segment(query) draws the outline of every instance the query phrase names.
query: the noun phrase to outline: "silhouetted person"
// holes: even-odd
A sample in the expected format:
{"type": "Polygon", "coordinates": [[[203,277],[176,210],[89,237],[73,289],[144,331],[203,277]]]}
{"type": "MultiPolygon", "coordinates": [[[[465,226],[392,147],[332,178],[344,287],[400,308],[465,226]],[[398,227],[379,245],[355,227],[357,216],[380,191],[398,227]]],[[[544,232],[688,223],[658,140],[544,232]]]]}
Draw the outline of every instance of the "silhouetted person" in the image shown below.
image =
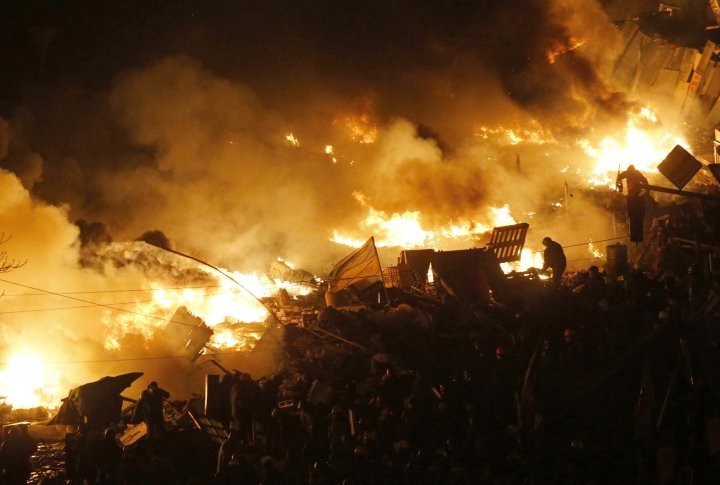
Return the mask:
{"type": "Polygon", "coordinates": [[[26,484],[30,475],[30,458],[37,449],[37,445],[33,439],[27,434],[27,426],[21,425],[11,426],[8,432],[4,442],[0,448],[0,458],[1,478],[0,483],[11,485],[16,484],[26,484]]]}
{"type": "Polygon", "coordinates": [[[623,180],[627,181],[628,194],[627,203],[627,210],[630,221],[630,233],[632,242],[643,242],[643,223],[645,212],[644,201],[640,195],[644,186],[648,185],[648,181],[644,175],[636,169],[633,165],[629,165],[627,170],[617,175],[616,186],[621,193],[623,189],[623,180]]]}
{"type": "Polygon", "coordinates": [[[554,241],[549,237],[545,237],[542,241],[542,243],[545,247],[544,254],[543,252],[544,262],[542,270],[544,273],[549,267],[552,271],[552,277],[553,283],[559,287],[562,276],[566,268],[567,262],[562,246],[558,243],[554,241]]]}
{"type": "Polygon", "coordinates": [[[599,268],[596,266],[591,266],[588,270],[588,279],[586,284],[587,288],[587,295],[594,301],[598,301],[607,297],[607,285],[603,275],[599,272],[599,268]]]}
{"type": "Polygon", "coordinates": [[[164,400],[169,398],[170,394],[166,391],[158,387],[158,383],[154,381],[149,384],[147,389],[143,391],[137,404],[133,418],[133,422],[144,421],[147,425],[150,438],[154,438],[160,436],[164,433],[164,421],[163,410],[164,400]]]}
{"type": "Polygon", "coordinates": [[[616,184],[618,191],[623,192],[623,180],[627,180],[628,197],[638,197],[643,187],[649,183],[645,176],[632,165],[629,165],[625,171],[617,175],[616,184]]]}

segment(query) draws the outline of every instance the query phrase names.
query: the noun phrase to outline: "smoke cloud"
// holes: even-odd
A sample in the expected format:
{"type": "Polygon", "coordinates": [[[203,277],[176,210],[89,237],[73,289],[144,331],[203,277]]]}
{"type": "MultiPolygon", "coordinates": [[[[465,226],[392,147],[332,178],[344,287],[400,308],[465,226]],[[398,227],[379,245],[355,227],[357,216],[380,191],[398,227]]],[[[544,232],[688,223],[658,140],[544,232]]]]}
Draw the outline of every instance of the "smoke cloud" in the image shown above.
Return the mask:
{"type": "MultiPolygon", "coordinates": [[[[26,265],[10,274],[13,281],[56,291],[105,290],[142,287],[146,277],[141,268],[88,265],[84,247],[139,238],[167,244],[236,271],[264,270],[279,256],[322,276],[348,248],[329,242],[335,228],[363,240],[371,234],[361,224],[370,206],[389,214],[419,210],[424,226],[431,228],[461,220],[487,222],[488,208],[510,204],[516,219],[526,221],[533,212],[551,213],[566,191],[559,169],[586,159],[573,141],[623,121],[632,102],[605,80],[620,41],[617,33],[595,0],[550,0],[463,2],[420,5],[415,2],[363,2],[355,5],[303,0],[288,13],[287,6],[264,1],[250,7],[235,2],[194,10],[198,2],[176,2],[166,22],[139,36],[136,23],[117,31],[88,23],[88,32],[72,31],[76,41],[102,27],[112,39],[107,51],[86,49],[84,60],[98,70],[78,81],[59,76],[43,89],[29,90],[11,116],[0,120],[0,166],[9,171],[0,173],[0,228],[13,236],[2,248],[26,265]],[[487,127],[520,129],[542,134],[539,140],[518,144],[504,142],[487,127]]],[[[76,309],[67,314],[7,314],[0,341],[8,351],[37,341],[60,343],[46,346],[49,360],[92,360],[106,353],[105,343],[117,317],[95,309],[76,309]]],[[[531,245],[548,235],[562,242],[585,241],[589,234],[607,235],[608,217],[591,199],[572,187],[574,210],[563,225],[555,221],[530,233],[531,245]]],[[[112,371],[138,370],[134,365],[104,365],[73,373],[73,385],[112,371]]],[[[150,339],[130,337],[121,345],[143,355],[157,355],[159,347],[150,339]]],[[[25,297],[5,295],[2,303],[7,312],[28,307],[25,297]]],[[[56,52],[59,60],[73,38],[60,35],[56,52]]],[[[66,54],[65,65],[80,70],[76,57],[66,54]]],[[[462,247],[483,245],[484,241],[461,241],[462,247]]],[[[389,265],[398,251],[382,253],[389,265]]],[[[121,23],[125,11],[114,11],[121,23]]]]}

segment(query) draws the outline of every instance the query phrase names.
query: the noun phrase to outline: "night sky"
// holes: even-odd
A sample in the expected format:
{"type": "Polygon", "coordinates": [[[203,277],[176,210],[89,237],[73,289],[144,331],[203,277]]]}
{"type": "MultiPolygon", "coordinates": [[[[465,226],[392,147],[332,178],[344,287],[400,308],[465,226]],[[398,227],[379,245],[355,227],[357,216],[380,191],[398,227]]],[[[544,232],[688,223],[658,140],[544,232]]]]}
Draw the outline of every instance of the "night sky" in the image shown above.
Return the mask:
{"type": "Polygon", "coordinates": [[[0,62],[3,66],[1,107],[3,115],[9,116],[31,89],[49,89],[73,82],[94,90],[108,88],[118,73],[167,55],[182,54],[201,60],[208,68],[259,89],[271,87],[274,96],[295,77],[324,79],[333,89],[386,90],[388,85],[399,84],[408,73],[439,70],[467,56],[476,57],[505,80],[509,91],[516,90],[520,99],[532,97],[517,81],[534,62],[544,60],[544,51],[550,42],[563,41],[563,27],[548,17],[547,1],[535,0],[521,2],[444,0],[432,2],[414,2],[409,0],[346,2],[324,0],[278,1],[158,1],[147,2],[111,0],[100,3],[87,0],[51,1],[7,0],[2,8],[0,62]],[[39,37],[52,30],[55,34],[47,49],[44,76],[41,80],[39,37]]]}

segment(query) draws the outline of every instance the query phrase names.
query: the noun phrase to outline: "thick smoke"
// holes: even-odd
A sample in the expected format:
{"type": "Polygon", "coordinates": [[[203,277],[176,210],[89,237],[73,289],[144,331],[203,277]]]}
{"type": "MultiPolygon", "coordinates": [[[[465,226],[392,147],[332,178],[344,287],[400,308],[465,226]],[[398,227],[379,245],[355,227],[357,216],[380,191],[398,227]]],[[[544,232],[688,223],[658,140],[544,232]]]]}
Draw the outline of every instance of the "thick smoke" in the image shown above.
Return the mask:
{"type": "Polygon", "coordinates": [[[499,28],[489,34],[505,47],[486,51],[489,60],[495,66],[510,97],[555,130],[587,131],[588,123],[595,117],[622,119],[631,105],[622,93],[612,89],[604,79],[603,70],[611,64],[619,46],[618,33],[597,3],[589,0],[576,1],[564,0],[541,0],[522,3],[523,14],[518,14],[517,7],[510,6],[499,11],[495,24],[499,28]]]}
{"type": "MultiPolygon", "coordinates": [[[[472,5],[420,6],[406,2],[383,6],[381,17],[372,4],[339,9],[328,2],[302,2],[292,22],[274,5],[253,6],[253,15],[235,18],[233,5],[203,9],[190,26],[175,18],[175,28],[144,37],[148,44],[136,63],[112,72],[107,62],[97,63],[113,75],[106,91],[66,84],[32,97],[3,131],[10,137],[3,163],[39,196],[55,204],[69,204],[71,217],[104,222],[116,239],[133,239],[149,230],[161,229],[178,247],[237,269],[258,269],[279,255],[322,273],[340,252],[327,241],[333,228],[354,229],[366,212],[350,194],[362,192],[372,206],[387,212],[421,211],[430,225],[480,217],[489,205],[520,201],[527,210],[557,197],[558,188],[535,183],[567,162],[529,148],[507,149],[475,138],[479,126],[540,126],[557,137],[593,131],[602,119],[621,117],[629,104],[603,80],[602,71],[611,63],[618,34],[594,1],[534,0],[510,5],[502,1],[472,5]],[[374,145],[351,142],[345,120],[361,115],[378,129],[374,145]],[[526,178],[509,183],[503,177],[518,154],[533,167],[526,178]],[[147,53],[173,39],[179,54],[147,60],[147,53]],[[213,39],[224,34],[237,49],[218,49],[213,39]],[[262,44],[264,59],[248,47],[250,38],[262,44]],[[299,148],[286,142],[288,132],[300,139],[299,148]],[[326,144],[335,148],[331,157],[323,152],[326,144]]],[[[189,6],[179,2],[179,13],[189,6]]]]}
{"type": "MultiPolygon", "coordinates": [[[[181,261],[166,258],[167,268],[156,262],[147,268],[138,263],[139,258],[128,249],[118,254],[124,258],[116,264],[108,257],[81,260],[83,250],[80,246],[80,229],[68,220],[67,208],[53,206],[34,200],[15,175],[0,170],[0,227],[7,228],[0,249],[7,253],[8,261],[23,265],[0,276],[4,292],[0,300],[3,324],[0,330],[0,355],[4,355],[0,370],[12,355],[41,355],[45,363],[52,363],[44,371],[57,376],[60,392],[104,375],[143,370],[152,374],[138,382],[140,386],[152,379],[161,380],[172,391],[186,394],[200,388],[202,377],[198,363],[192,364],[189,359],[157,359],[158,356],[183,355],[182,349],[169,347],[159,336],[179,331],[172,323],[143,319],[156,328],[155,334],[147,337],[131,332],[121,332],[121,317],[129,315],[87,303],[95,302],[133,310],[132,302],[145,300],[151,293],[137,291],[146,287],[151,276],[155,282],[170,286],[188,277],[207,285],[218,285],[215,277],[181,261]],[[115,346],[108,348],[108,338],[118,336],[115,346]]],[[[274,353],[266,352],[258,357],[222,356],[225,365],[260,374],[274,371],[274,353]]],[[[79,225],[95,237],[87,239],[88,244],[106,244],[106,235],[98,226],[84,222],[79,225]]],[[[129,314],[130,321],[138,318],[129,314]]]]}
{"type": "MultiPolygon", "coordinates": [[[[427,228],[460,220],[486,220],[488,207],[510,204],[519,220],[563,198],[565,181],[557,177],[560,169],[583,156],[567,140],[597,129],[596,124],[620,122],[631,104],[603,80],[619,36],[595,1],[549,0],[429,3],[372,1],[349,5],[333,2],[304,0],[292,8],[270,1],[251,6],[234,2],[185,15],[197,2],[175,2],[171,27],[136,36],[136,23],[117,31],[88,24],[88,35],[100,27],[115,41],[106,51],[87,48],[84,60],[98,69],[83,80],[68,81],[59,75],[41,89],[29,90],[12,115],[0,122],[0,166],[14,173],[0,173],[0,228],[14,236],[3,248],[27,265],[11,274],[13,281],[58,291],[140,288],[146,275],[137,269],[81,267],[81,246],[147,238],[237,270],[263,270],[279,256],[322,275],[348,249],[328,241],[335,228],[365,239],[371,230],[360,226],[369,206],[388,213],[420,210],[427,228]],[[557,142],[511,145],[481,136],[481,128],[502,126],[541,130],[557,142]],[[358,139],[357,124],[371,137],[358,139]],[[125,48],[114,64],[112,51],[125,48]],[[361,192],[365,207],[351,194],[361,192]],[[286,139],[291,132],[300,144],[286,139]]],[[[48,360],[92,360],[106,353],[103,343],[115,317],[92,309],[75,309],[66,314],[7,313],[1,342],[8,351],[37,341],[63,343],[46,347],[48,360]]],[[[607,217],[576,190],[567,223],[539,228],[529,236],[534,244],[547,234],[564,242],[585,241],[589,234],[607,235],[607,217]]],[[[137,370],[133,365],[104,365],[74,372],[74,384],[114,371],[137,370]]],[[[2,307],[10,311],[27,308],[21,297],[5,294],[2,307]]],[[[85,35],[77,30],[58,37],[56,55],[69,50],[71,37],[85,35]]],[[[157,355],[157,349],[138,337],[136,352],[157,355]]],[[[68,55],[58,72],[82,58],[68,55]]]]}

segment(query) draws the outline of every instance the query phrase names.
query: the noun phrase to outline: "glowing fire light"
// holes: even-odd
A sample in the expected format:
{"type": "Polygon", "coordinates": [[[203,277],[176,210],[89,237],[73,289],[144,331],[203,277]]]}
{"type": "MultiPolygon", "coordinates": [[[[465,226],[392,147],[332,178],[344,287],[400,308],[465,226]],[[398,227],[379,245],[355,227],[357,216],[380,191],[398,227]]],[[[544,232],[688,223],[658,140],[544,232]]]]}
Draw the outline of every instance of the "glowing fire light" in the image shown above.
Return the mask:
{"type": "Polygon", "coordinates": [[[300,146],[300,142],[295,136],[293,133],[289,133],[284,136],[289,144],[295,147],[299,147],[300,146]]]}
{"type": "Polygon", "coordinates": [[[59,404],[59,383],[60,375],[59,371],[55,371],[44,365],[40,356],[24,351],[12,355],[0,373],[0,396],[6,397],[6,402],[18,408],[31,408],[41,406],[53,408],[59,404]]]}
{"type": "Polygon", "coordinates": [[[570,36],[566,43],[556,45],[547,52],[547,58],[549,63],[552,64],[556,63],[557,58],[582,46],[586,42],[584,41],[578,40],[570,36]]]}
{"type": "Polygon", "coordinates": [[[326,145],[325,148],[325,153],[331,155],[329,154],[333,154],[333,146],[331,145],[326,145]]]}
{"type": "Polygon", "coordinates": [[[552,135],[539,127],[533,129],[519,128],[509,128],[501,126],[494,128],[483,127],[476,128],[475,135],[484,140],[492,140],[503,145],[509,145],[514,146],[523,143],[542,145],[549,143],[555,143],[556,141],[552,135]]]}
{"type": "MultiPolygon", "coordinates": [[[[353,195],[360,204],[368,209],[368,216],[360,223],[364,233],[370,232],[375,235],[376,247],[400,247],[406,249],[422,247],[438,247],[439,240],[469,238],[490,232],[493,227],[515,224],[515,219],[511,216],[509,206],[495,207],[488,207],[482,221],[466,221],[452,222],[447,225],[430,230],[425,228],[422,223],[422,215],[420,211],[405,211],[401,213],[396,212],[391,214],[371,207],[362,193],[357,192],[353,195]]],[[[367,239],[354,238],[334,229],[331,239],[333,242],[352,247],[361,247],[367,239]]]]}
{"type": "Polygon", "coordinates": [[[615,175],[619,169],[624,171],[631,163],[640,171],[652,173],[657,173],[657,166],[674,147],[678,144],[689,150],[689,144],[681,137],[673,134],[657,124],[657,117],[653,111],[648,108],[644,108],[629,117],[627,124],[618,136],[607,136],[594,144],[587,139],[578,140],[578,144],[595,162],[595,166],[592,170],[588,180],[589,184],[593,186],[605,186],[614,187],[615,175]]]}
{"type": "MultiPolygon", "coordinates": [[[[218,280],[220,288],[188,288],[171,292],[159,289],[153,292],[153,301],[138,303],[134,311],[142,315],[108,313],[104,320],[110,331],[105,343],[107,349],[118,349],[122,338],[129,333],[139,334],[150,339],[155,331],[168,323],[165,319],[170,319],[178,307],[185,306],[189,312],[200,318],[210,327],[223,323],[247,323],[264,322],[270,313],[253,295],[259,298],[272,296],[282,287],[291,295],[301,295],[309,293],[312,288],[308,285],[304,285],[272,280],[267,276],[254,273],[248,274],[224,270],[252,293],[252,295],[225,277],[218,280]],[[151,315],[161,318],[155,319],[143,316],[151,315]]],[[[210,345],[225,349],[248,349],[259,335],[260,331],[253,337],[246,332],[230,332],[227,328],[211,337],[210,345]]],[[[153,283],[150,287],[159,288],[161,283],[153,283]]]]}
{"type": "MultiPolygon", "coordinates": [[[[508,273],[515,271],[521,272],[526,271],[531,268],[542,268],[543,264],[543,257],[542,252],[524,248],[521,253],[521,260],[516,262],[502,263],[501,266],[503,272],[508,273]]],[[[541,278],[545,279],[543,274],[541,278]]]]}
{"type": "Polygon", "coordinates": [[[357,116],[348,116],[344,118],[344,125],[349,133],[351,139],[356,142],[362,144],[370,144],[374,143],[378,135],[378,127],[367,113],[363,113],[357,116]]]}
{"type": "Polygon", "coordinates": [[[603,255],[602,251],[597,248],[596,247],[591,240],[589,244],[588,245],[588,250],[591,255],[595,258],[602,259],[603,255]]]}

